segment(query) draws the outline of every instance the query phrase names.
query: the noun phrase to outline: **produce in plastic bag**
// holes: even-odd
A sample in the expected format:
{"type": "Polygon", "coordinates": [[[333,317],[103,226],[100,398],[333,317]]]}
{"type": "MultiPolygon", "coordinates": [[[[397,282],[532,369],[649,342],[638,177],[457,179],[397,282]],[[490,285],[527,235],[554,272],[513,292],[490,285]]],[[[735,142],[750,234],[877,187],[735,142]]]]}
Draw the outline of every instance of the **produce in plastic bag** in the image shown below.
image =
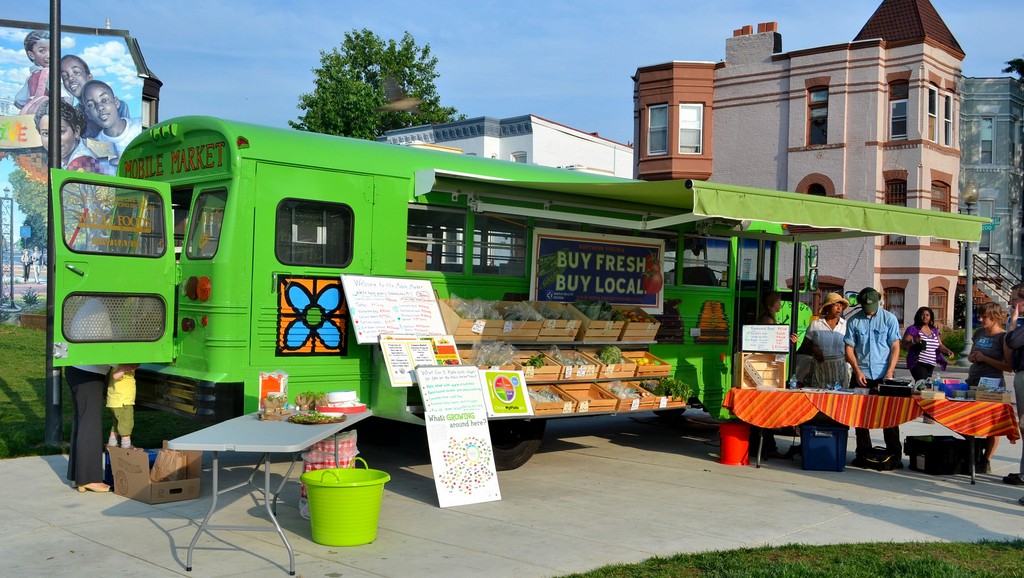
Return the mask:
{"type": "Polygon", "coordinates": [[[550,357],[564,366],[575,366],[590,365],[591,363],[586,359],[582,357],[578,351],[572,350],[563,351],[553,344],[546,353],[550,357]]]}
{"type": "Polygon", "coordinates": [[[474,362],[477,366],[492,367],[511,365],[515,359],[518,352],[514,347],[507,343],[499,341],[494,342],[479,342],[474,344],[472,349],[474,362]]]}
{"type": "Polygon", "coordinates": [[[503,319],[507,321],[544,321],[543,317],[527,303],[521,302],[509,304],[504,310],[503,319]]]}
{"type": "Polygon", "coordinates": [[[607,388],[609,392],[618,398],[623,399],[632,399],[641,397],[639,393],[633,388],[624,385],[620,382],[616,381],[611,383],[607,388]]]}
{"type": "Polygon", "coordinates": [[[539,313],[544,319],[553,320],[565,320],[567,321],[575,319],[568,307],[556,307],[550,303],[546,302],[537,302],[537,309],[539,313]]]}
{"type": "Polygon", "coordinates": [[[453,309],[461,318],[466,319],[500,320],[501,316],[497,308],[498,301],[489,300],[475,299],[464,300],[453,294],[450,296],[450,303],[453,309]]]}

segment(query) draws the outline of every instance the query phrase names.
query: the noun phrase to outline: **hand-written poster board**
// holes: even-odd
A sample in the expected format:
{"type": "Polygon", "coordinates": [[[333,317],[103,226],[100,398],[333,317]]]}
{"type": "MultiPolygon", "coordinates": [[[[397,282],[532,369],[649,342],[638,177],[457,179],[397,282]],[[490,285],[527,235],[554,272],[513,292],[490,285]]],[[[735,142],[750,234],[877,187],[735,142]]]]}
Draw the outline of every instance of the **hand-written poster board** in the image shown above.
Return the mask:
{"type": "Polygon", "coordinates": [[[790,346],[790,329],[788,325],[743,325],[742,330],[742,351],[755,352],[767,352],[788,353],[790,346]]]}
{"type": "Polygon", "coordinates": [[[492,446],[487,423],[487,413],[480,383],[480,372],[476,366],[420,366],[416,371],[425,409],[425,419],[435,485],[440,507],[444,507],[500,500],[500,495],[492,446]]]}
{"type": "Polygon", "coordinates": [[[350,275],[342,275],[341,279],[358,344],[377,344],[380,335],[402,334],[407,335],[444,335],[446,331],[433,288],[428,280],[350,275]]]}
{"type": "Polygon", "coordinates": [[[414,336],[380,335],[380,345],[392,387],[409,387],[415,384],[415,370],[418,366],[439,365],[457,365],[461,364],[454,338],[450,335],[440,336],[414,336]]]}

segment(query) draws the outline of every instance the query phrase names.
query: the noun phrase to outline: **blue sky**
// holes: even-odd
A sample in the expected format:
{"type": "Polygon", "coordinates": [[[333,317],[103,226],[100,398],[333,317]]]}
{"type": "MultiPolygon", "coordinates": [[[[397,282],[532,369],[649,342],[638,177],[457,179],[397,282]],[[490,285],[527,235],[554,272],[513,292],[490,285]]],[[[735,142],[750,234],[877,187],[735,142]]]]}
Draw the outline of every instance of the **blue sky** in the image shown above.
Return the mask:
{"type": "MultiPolygon", "coordinates": [[[[220,0],[160,2],[63,0],[61,17],[65,25],[105,28],[108,17],[112,28],[129,31],[139,42],[148,65],[162,81],[160,119],[187,114],[207,114],[280,127],[298,117],[297,96],[310,91],[320,52],[337,47],[345,31],[365,27],[385,38],[399,38],[408,30],[420,45],[428,44],[439,61],[437,86],[443,103],[470,117],[533,114],[623,143],[632,142],[632,77],[637,67],[675,60],[717,61],[724,58],[724,43],[734,29],[767,21],[778,21],[784,52],[851,41],[879,4],[880,0],[829,2],[818,0],[721,0],[706,3],[654,0],[644,2],[527,0],[512,3],[483,0],[473,2],[382,0],[367,2],[327,0],[220,0]]],[[[1024,43],[1020,42],[1024,3],[1019,0],[931,0],[967,54],[963,69],[966,76],[1000,76],[1004,61],[1024,55],[1024,43]]],[[[11,20],[47,22],[50,2],[43,0],[6,1],[0,17],[11,20]]]]}

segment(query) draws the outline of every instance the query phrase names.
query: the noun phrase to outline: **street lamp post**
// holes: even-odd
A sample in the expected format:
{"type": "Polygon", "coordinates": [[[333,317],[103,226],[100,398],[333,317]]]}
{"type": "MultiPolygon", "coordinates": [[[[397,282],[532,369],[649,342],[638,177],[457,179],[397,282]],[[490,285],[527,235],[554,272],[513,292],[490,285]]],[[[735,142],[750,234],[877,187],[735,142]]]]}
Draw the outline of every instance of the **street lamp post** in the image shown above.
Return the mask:
{"type": "Polygon", "coordinates": [[[10,195],[11,190],[9,186],[4,186],[4,196],[0,198],[0,306],[4,305],[2,297],[6,293],[9,308],[14,309],[14,247],[13,243],[14,231],[14,200],[10,195]],[[4,262],[7,267],[6,271],[7,275],[8,287],[6,292],[2,290],[4,279],[4,262]],[[6,263],[2,257],[6,251],[7,257],[6,263]],[[3,244],[8,244],[4,252],[3,244]],[[3,215],[6,209],[7,214],[3,215]]]}
{"type": "MultiPolygon", "coordinates": [[[[963,367],[969,367],[972,363],[967,359],[973,347],[973,272],[973,243],[967,242],[964,247],[965,285],[965,303],[964,346],[956,365],[963,367]]],[[[965,204],[966,215],[970,215],[974,204],[979,199],[979,191],[972,181],[967,181],[960,198],[965,204]]]]}

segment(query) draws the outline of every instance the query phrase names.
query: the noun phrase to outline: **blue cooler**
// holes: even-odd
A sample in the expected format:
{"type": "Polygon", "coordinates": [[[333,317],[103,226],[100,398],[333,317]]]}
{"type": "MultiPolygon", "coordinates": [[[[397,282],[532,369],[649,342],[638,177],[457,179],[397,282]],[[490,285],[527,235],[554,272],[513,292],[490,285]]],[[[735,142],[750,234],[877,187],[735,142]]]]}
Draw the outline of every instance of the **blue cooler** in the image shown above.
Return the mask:
{"type": "Polygon", "coordinates": [[[841,472],[845,470],[845,464],[847,449],[848,427],[804,425],[801,428],[801,444],[802,464],[803,470],[832,471],[841,472]]]}

